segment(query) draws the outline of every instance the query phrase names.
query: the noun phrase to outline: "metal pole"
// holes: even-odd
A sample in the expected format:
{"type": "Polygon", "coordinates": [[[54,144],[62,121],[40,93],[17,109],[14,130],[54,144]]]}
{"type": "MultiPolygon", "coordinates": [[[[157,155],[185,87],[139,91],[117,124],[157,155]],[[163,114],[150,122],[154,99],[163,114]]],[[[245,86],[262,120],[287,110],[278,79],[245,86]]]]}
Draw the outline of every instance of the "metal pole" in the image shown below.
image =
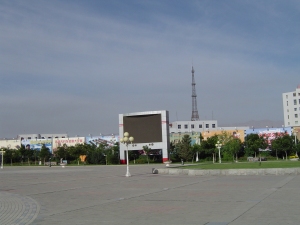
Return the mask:
{"type": "Polygon", "coordinates": [[[127,151],[126,157],[127,165],[127,171],[125,176],[128,177],[132,176],[131,175],[129,171],[129,163],[128,150],[128,143],[126,143],[127,151]]]}
{"type": "Polygon", "coordinates": [[[3,156],[5,152],[5,150],[4,152],[2,148],[1,151],[2,155],[1,153],[2,157],[1,155],[2,159],[1,164],[1,169],[3,169],[4,162],[2,161],[4,160],[3,156]]]}
{"type": "Polygon", "coordinates": [[[124,138],[122,138],[120,139],[120,143],[122,143],[126,145],[127,152],[126,156],[126,160],[127,168],[126,175],[124,176],[129,177],[131,176],[131,175],[129,171],[129,157],[128,144],[131,143],[131,145],[134,140],[134,138],[129,136],[129,133],[127,132],[124,133],[124,138]]]}

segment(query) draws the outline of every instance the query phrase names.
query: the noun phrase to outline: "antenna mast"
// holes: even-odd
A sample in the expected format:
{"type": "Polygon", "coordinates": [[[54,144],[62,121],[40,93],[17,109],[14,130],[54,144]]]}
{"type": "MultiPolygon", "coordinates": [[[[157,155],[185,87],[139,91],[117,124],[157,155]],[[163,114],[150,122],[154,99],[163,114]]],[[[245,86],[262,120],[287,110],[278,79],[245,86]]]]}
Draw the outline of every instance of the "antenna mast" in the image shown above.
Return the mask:
{"type": "Polygon", "coordinates": [[[197,98],[195,86],[196,85],[194,77],[194,72],[195,72],[193,68],[193,65],[192,67],[192,72],[191,70],[192,74],[192,112],[191,121],[195,121],[200,120],[199,117],[197,107],[197,101],[196,96],[197,98]]]}

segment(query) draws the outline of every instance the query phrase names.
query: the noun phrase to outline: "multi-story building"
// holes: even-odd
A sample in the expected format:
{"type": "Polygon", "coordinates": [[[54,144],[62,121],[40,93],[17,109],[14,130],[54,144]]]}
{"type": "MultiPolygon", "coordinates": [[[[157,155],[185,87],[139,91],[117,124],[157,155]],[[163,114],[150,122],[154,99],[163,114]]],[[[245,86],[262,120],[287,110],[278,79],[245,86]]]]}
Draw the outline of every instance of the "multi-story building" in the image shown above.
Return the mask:
{"type": "Polygon", "coordinates": [[[68,134],[19,134],[18,136],[17,134],[17,139],[19,140],[23,140],[40,139],[45,139],[62,138],[67,138],[68,136],[68,134]]]}
{"type": "Polygon", "coordinates": [[[170,133],[181,133],[198,132],[202,132],[216,130],[218,129],[217,120],[207,120],[203,121],[199,120],[200,121],[175,121],[171,123],[170,124],[170,133]]]}
{"type": "Polygon", "coordinates": [[[287,127],[295,127],[300,126],[300,86],[299,84],[295,91],[291,92],[283,93],[282,96],[283,102],[284,122],[284,126],[287,127]]]}
{"type": "Polygon", "coordinates": [[[233,135],[241,139],[241,141],[244,141],[244,131],[250,128],[246,126],[240,127],[218,127],[218,123],[217,120],[201,120],[197,121],[176,121],[172,122],[169,124],[170,128],[169,127],[170,133],[170,141],[172,142],[176,142],[180,140],[186,134],[191,136],[192,138],[192,142],[194,142],[198,134],[201,133],[202,137],[203,137],[205,141],[206,139],[215,135],[223,134],[221,133],[224,132],[224,131],[233,135]]]}

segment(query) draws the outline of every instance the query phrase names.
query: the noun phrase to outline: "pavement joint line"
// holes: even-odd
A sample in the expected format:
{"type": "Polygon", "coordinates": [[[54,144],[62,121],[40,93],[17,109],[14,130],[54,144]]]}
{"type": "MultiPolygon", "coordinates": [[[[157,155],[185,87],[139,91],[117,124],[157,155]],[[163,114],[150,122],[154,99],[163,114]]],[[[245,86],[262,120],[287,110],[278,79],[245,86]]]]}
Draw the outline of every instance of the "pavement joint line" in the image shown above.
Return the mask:
{"type": "MultiPolygon", "coordinates": [[[[46,194],[50,193],[63,192],[73,190],[88,188],[95,188],[103,186],[108,186],[112,184],[117,184],[120,182],[112,182],[110,183],[103,184],[99,184],[92,186],[82,186],[73,188],[65,189],[58,190],[49,192],[44,192],[34,193],[30,194],[30,196],[35,195],[46,194]]],[[[120,183],[126,183],[136,181],[145,180],[148,178],[142,178],[144,179],[128,180],[123,181],[120,183]]],[[[46,184],[54,183],[55,182],[50,182],[46,184]]],[[[35,185],[37,184],[33,184],[31,185],[35,185]]],[[[58,181],[57,183],[59,183],[58,181]]]]}
{"type": "Polygon", "coordinates": [[[28,196],[23,196],[6,192],[0,192],[0,208],[3,212],[0,216],[1,225],[12,225],[10,224],[26,225],[31,224],[31,223],[37,216],[39,212],[39,208],[38,204],[35,200],[28,196]],[[3,210],[1,209],[4,208],[3,210]]]}
{"type": "MultiPolygon", "coordinates": [[[[74,209],[65,211],[58,213],[51,214],[50,216],[59,215],[63,214],[67,212],[72,212],[84,209],[86,209],[97,206],[109,204],[112,204],[116,202],[124,200],[128,200],[145,196],[162,192],[167,191],[163,189],[155,191],[148,193],[140,194],[135,196],[127,197],[119,197],[121,198],[107,200],[107,202],[104,202],[99,204],[95,204],[87,206],[74,209]]],[[[193,182],[188,184],[180,185],[175,187],[169,188],[167,189],[170,190],[175,189],[187,186],[198,184],[202,182],[205,182],[210,180],[214,180],[216,178],[206,178],[208,179],[197,181],[199,182],[193,182]]],[[[145,177],[144,179],[146,179],[145,177]]],[[[140,178],[139,180],[141,180],[140,178]]]]}
{"type": "MultiPolygon", "coordinates": [[[[16,187],[16,189],[8,191],[8,194],[19,194],[19,199],[11,199],[9,203],[1,197],[5,195],[0,193],[0,218],[5,216],[4,220],[0,219],[0,225],[29,225],[27,215],[39,212],[32,224],[40,225],[57,224],[97,224],[105,222],[105,224],[126,224],[136,225],[143,224],[148,225],[153,224],[178,225],[183,224],[192,225],[218,225],[267,224],[272,225],[287,224],[300,224],[300,220],[297,216],[297,194],[300,181],[300,169],[297,175],[292,171],[273,173],[269,172],[263,175],[255,174],[251,176],[223,176],[232,174],[209,174],[202,176],[187,176],[186,171],[177,174],[154,174],[150,172],[151,167],[141,166],[136,169],[136,174],[132,171],[132,177],[126,179],[123,175],[123,168],[110,169],[114,167],[95,167],[92,173],[88,172],[80,173],[80,168],[68,173],[54,173],[50,175],[46,169],[44,173],[35,174],[35,169],[24,169],[29,174],[0,173],[1,180],[6,180],[5,184],[1,184],[1,190],[7,190],[16,187]],[[18,202],[27,200],[26,195],[39,202],[40,208],[29,207],[30,201],[19,206],[18,202]],[[61,192],[61,189],[68,189],[74,187],[80,187],[68,192],[61,192]],[[14,216],[19,216],[17,223],[9,223],[8,220],[14,220],[14,216]],[[119,175],[114,178],[108,178],[112,171],[119,175]],[[89,179],[73,179],[79,174],[89,179]],[[70,184],[59,184],[59,180],[70,181],[70,184]],[[48,193],[29,196],[39,191],[48,193]],[[150,170],[141,176],[137,174],[146,170],[150,170]],[[36,185],[29,182],[46,181],[36,185]],[[84,207],[81,214],[80,209],[75,209],[79,207],[84,207]],[[99,175],[107,175],[102,179],[99,175]],[[90,185],[86,182],[91,179],[90,185]],[[82,188],[88,188],[85,192],[82,188]],[[47,185],[48,181],[53,182],[47,185]],[[211,178],[210,182],[207,178],[211,178]]],[[[10,172],[22,170],[24,168],[15,169],[11,168],[10,172]]]]}
{"type": "MultiPolygon", "coordinates": [[[[78,181],[78,179],[72,179],[68,180],[56,181],[45,182],[41,182],[33,183],[22,185],[18,185],[18,187],[23,186],[29,186],[43,184],[60,183],[67,183],[71,181],[78,181]]],[[[97,187],[107,185],[116,184],[120,182],[110,182],[112,183],[110,183],[100,184],[92,186],[88,186],[89,188],[92,187],[97,187]]],[[[60,191],[64,191],[73,190],[77,189],[86,188],[86,186],[83,186],[79,187],[67,189],[57,190],[60,191]]],[[[107,178],[124,177],[122,176],[109,176],[107,177],[103,176],[100,176],[95,178],[96,179],[103,178],[107,178]]],[[[0,191],[13,191],[17,189],[15,189],[0,189],[0,191]]],[[[131,181],[135,181],[135,180],[130,179],[132,180],[126,180],[121,182],[122,183],[127,183],[128,181],[133,182],[131,181]]],[[[148,175],[152,176],[154,174],[145,173],[143,174],[137,174],[140,175],[148,175]]],[[[140,179],[136,179],[136,182],[137,181],[142,180],[140,179]]],[[[45,193],[43,194],[47,194],[48,192],[43,192],[45,193]]],[[[87,180],[88,180],[88,178],[84,178],[87,180]]],[[[135,176],[136,176],[136,174],[132,175],[135,176]]],[[[142,179],[147,179],[148,178],[144,178],[142,179]]],[[[53,192],[49,192],[50,193],[55,193],[53,192]]],[[[34,195],[36,194],[32,194],[30,195],[34,195]]],[[[36,193],[39,194],[41,193],[36,193]]]]}
{"type": "MultiPolygon", "coordinates": [[[[242,216],[247,212],[257,205],[270,196],[275,193],[278,189],[279,188],[272,188],[265,190],[261,195],[260,194],[261,198],[257,197],[260,198],[256,200],[254,198],[253,203],[255,203],[255,204],[246,210],[241,214],[233,220],[231,222],[235,221],[236,220],[242,216]]],[[[288,176],[288,177],[273,186],[277,187],[281,187],[280,188],[284,186],[296,177],[293,176],[288,176]]]]}

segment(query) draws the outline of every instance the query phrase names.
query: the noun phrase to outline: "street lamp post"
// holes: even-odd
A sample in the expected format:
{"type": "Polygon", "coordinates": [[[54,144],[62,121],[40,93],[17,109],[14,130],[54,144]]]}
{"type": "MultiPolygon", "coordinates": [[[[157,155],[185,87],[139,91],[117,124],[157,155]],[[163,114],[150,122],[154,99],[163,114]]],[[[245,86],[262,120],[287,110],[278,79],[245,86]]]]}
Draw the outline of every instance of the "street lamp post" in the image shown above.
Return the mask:
{"type": "Polygon", "coordinates": [[[222,145],[218,140],[217,144],[214,145],[218,148],[219,152],[219,163],[221,163],[221,157],[220,150],[222,146],[222,145]]]}
{"type": "Polygon", "coordinates": [[[120,139],[120,142],[126,145],[127,152],[126,156],[127,168],[126,175],[124,176],[128,177],[132,176],[131,175],[129,171],[129,163],[128,150],[128,146],[130,143],[131,145],[134,140],[134,138],[133,137],[129,137],[129,133],[127,132],[125,132],[123,136],[124,136],[124,137],[120,139]]]}
{"type": "Polygon", "coordinates": [[[114,156],[114,146],[116,142],[116,139],[113,133],[111,139],[112,140],[110,140],[112,144],[112,153],[114,156]]]}
{"type": "Polygon", "coordinates": [[[293,131],[295,138],[295,145],[297,145],[297,135],[298,131],[296,130],[293,131]]]}
{"type": "Polygon", "coordinates": [[[4,152],[3,148],[1,148],[1,158],[2,156],[1,160],[2,158],[1,163],[1,169],[3,169],[4,162],[2,161],[4,160],[3,155],[5,154],[5,150],[4,152]]]}
{"type": "MultiPolygon", "coordinates": [[[[196,144],[200,145],[201,144],[201,140],[199,136],[198,138],[198,133],[196,132],[195,134],[196,144]]],[[[196,162],[198,162],[199,161],[198,150],[196,153],[196,162]]]]}

